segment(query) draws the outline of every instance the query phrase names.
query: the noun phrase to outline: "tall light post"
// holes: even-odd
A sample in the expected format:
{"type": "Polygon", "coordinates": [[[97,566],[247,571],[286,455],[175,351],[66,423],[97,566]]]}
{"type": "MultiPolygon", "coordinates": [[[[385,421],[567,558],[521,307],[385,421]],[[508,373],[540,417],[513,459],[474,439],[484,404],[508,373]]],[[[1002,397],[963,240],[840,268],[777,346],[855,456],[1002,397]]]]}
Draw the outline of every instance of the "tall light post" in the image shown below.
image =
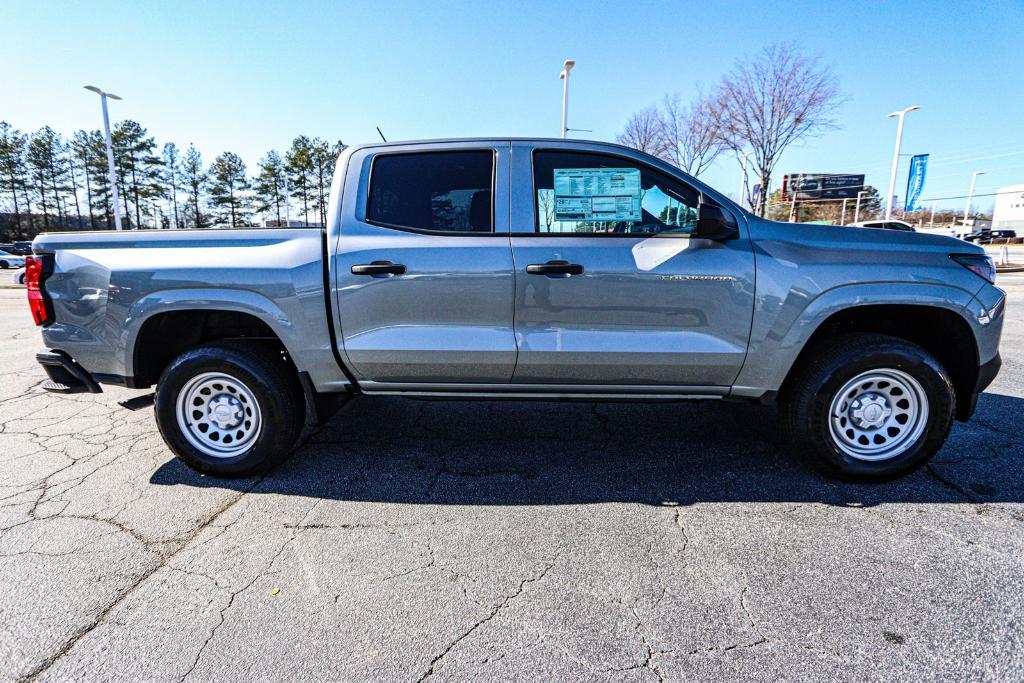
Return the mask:
{"type": "Polygon", "coordinates": [[[854,223],[859,222],[860,211],[861,203],[861,197],[868,192],[864,190],[857,192],[855,207],[854,223]]]}
{"type": "Polygon", "coordinates": [[[919,109],[919,106],[912,106],[900,111],[891,113],[886,116],[891,117],[898,117],[898,123],[895,146],[893,156],[889,187],[886,201],[885,220],[890,220],[891,216],[897,173],[899,157],[905,117],[907,113],[919,109]]]}
{"type": "Polygon", "coordinates": [[[972,201],[975,190],[977,177],[983,175],[987,172],[981,171],[977,171],[973,173],[971,181],[965,209],[964,221],[964,225],[966,228],[971,209],[972,201]]]}
{"type": "Polygon", "coordinates": [[[98,87],[89,85],[83,88],[98,94],[101,98],[109,178],[116,230],[122,230],[121,212],[117,184],[111,134],[108,112],[107,99],[121,100],[122,98],[114,94],[105,92],[98,87]]]}
{"type": "Polygon", "coordinates": [[[749,157],[754,152],[750,151],[751,152],[746,152],[741,155],[741,176],[739,196],[738,204],[743,208],[747,202],[747,188],[748,184],[747,169],[747,161],[749,157]]]}
{"type": "Polygon", "coordinates": [[[566,139],[568,130],[567,121],[568,97],[569,75],[575,64],[575,60],[564,60],[563,69],[560,74],[560,78],[563,82],[562,125],[562,133],[561,138],[566,139]]]}

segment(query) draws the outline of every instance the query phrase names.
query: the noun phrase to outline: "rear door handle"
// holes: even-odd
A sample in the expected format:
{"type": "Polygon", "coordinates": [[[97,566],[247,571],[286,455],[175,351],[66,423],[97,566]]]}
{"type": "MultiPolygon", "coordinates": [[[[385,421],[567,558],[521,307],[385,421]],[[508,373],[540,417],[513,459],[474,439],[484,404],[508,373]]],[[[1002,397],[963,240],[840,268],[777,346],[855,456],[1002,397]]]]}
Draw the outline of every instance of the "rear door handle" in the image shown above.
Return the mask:
{"type": "Polygon", "coordinates": [[[357,275],[380,275],[387,274],[400,275],[406,273],[406,266],[401,264],[397,264],[385,260],[383,261],[375,261],[369,264],[353,265],[351,268],[351,273],[357,275]]]}
{"type": "Polygon", "coordinates": [[[574,264],[564,260],[552,260],[542,264],[532,264],[527,266],[526,271],[530,274],[555,275],[581,275],[584,271],[584,267],[579,264],[574,264]]]}

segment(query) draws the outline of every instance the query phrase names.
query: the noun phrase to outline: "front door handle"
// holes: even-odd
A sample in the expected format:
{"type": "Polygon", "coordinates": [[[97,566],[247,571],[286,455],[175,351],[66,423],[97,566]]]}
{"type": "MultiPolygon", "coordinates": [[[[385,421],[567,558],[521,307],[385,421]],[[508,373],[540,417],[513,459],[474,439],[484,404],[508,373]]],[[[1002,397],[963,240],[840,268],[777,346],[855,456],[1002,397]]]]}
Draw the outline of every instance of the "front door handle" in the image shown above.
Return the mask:
{"type": "Polygon", "coordinates": [[[584,267],[579,264],[574,264],[564,260],[551,260],[543,264],[536,264],[528,265],[526,269],[527,273],[531,274],[554,275],[564,275],[568,276],[575,275],[581,275],[584,271],[584,267]]]}
{"type": "Polygon", "coordinates": [[[386,274],[399,275],[406,273],[406,266],[401,264],[397,264],[385,260],[383,261],[375,261],[369,264],[353,265],[351,269],[352,274],[359,275],[382,275],[386,274]]]}

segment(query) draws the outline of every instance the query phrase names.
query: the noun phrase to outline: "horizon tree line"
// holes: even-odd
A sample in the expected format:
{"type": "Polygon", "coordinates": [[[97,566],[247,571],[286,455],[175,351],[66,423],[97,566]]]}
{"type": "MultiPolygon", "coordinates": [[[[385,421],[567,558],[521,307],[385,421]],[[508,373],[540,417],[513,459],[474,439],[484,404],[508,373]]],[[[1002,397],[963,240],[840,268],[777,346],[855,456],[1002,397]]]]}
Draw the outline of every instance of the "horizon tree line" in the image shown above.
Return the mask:
{"type": "MultiPolygon", "coordinates": [[[[254,213],[276,226],[284,226],[286,213],[305,224],[322,224],[326,218],[328,196],[336,158],[346,146],[340,140],[333,144],[317,137],[297,136],[284,154],[270,149],[260,160],[252,177],[240,155],[225,150],[207,166],[199,150],[192,143],[184,151],[171,141],[159,148],[155,138],[139,123],[129,119],[118,122],[111,131],[115,175],[124,229],[156,227],[175,228],[237,227],[253,225],[254,213]]],[[[89,230],[114,228],[114,214],[104,136],[100,130],[80,130],[65,138],[47,125],[32,133],[23,133],[5,121],[0,121],[0,207],[0,235],[4,239],[17,239],[47,230],[89,230]]]]}

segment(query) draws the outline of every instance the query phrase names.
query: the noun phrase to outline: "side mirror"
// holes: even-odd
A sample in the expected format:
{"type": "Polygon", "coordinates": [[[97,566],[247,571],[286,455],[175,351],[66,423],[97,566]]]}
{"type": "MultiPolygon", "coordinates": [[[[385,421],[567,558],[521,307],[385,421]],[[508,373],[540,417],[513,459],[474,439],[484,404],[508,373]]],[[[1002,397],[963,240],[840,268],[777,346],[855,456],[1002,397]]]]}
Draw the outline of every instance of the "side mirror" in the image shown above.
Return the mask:
{"type": "Polygon", "coordinates": [[[699,206],[696,226],[691,236],[701,238],[719,241],[734,239],[739,236],[739,231],[732,214],[721,207],[704,199],[699,206]]]}

